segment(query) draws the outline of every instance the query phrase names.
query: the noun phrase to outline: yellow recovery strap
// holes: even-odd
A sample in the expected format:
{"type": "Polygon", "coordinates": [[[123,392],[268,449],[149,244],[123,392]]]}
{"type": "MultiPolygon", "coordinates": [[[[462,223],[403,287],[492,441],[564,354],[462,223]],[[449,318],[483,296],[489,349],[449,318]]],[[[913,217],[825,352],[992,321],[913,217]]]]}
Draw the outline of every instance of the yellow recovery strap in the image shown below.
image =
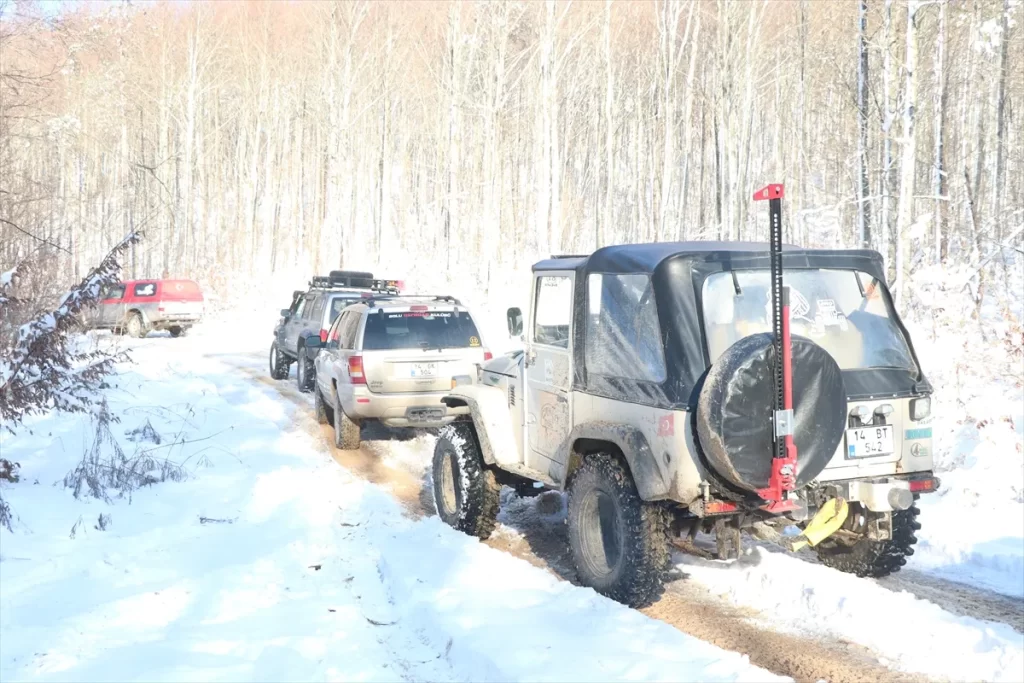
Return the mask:
{"type": "Polygon", "coordinates": [[[818,511],[806,526],[799,536],[785,538],[785,544],[788,550],[797,551],[808,545],[815,546],[830,536],[843,526],[848,514],[848,503],[842,498],[834,498],[826,502],[818,511]]]}

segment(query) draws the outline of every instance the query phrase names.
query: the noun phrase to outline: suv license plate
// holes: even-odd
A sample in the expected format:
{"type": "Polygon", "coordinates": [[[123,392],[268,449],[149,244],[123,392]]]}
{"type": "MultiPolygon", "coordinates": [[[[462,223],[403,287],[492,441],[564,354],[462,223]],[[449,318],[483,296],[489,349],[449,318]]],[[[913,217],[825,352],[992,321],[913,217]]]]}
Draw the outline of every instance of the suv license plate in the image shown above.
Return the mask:
{"type": "Polygon", "coordinates": [[[408,377],[415,378],[432,378],[436,376],[437,367],[437,363],[409,363],[406,368],[408,377]]]}
{"type": "Polygon", "coordinates": [[[846,430],[847,458],[857,458],[890,455],[894,452],[894,435],[892,426],[869,426],[846,430]]]}

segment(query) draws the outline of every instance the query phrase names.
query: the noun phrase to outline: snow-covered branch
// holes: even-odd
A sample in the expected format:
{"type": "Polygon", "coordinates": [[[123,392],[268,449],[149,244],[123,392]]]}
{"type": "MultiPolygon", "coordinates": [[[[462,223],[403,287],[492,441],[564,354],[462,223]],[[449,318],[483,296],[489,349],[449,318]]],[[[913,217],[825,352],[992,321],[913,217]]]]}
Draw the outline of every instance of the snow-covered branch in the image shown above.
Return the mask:
{"type": "Polygon", "coordinates": [[[78,313],[98,300],[102,286],[117,282],[121,267],[119,259],[126,250],[141,239],[141,232],[132,232],[110,250],[106,257],[75,286],[62,297],[54,310],[46,311],[19,325],[12,314],[13,306],[20,301],[13,293],[16,286],[17,275],[29,267],[26,261],[0,278],[0,327],[16,327],[12,334],[5,334],[0,345],[3,359],[0,363],[0,419],[7,430],[11,432],[28,415],[54,409],[74,412],[83,411],[90,405],[90,396],[123,355],[102,350],[81,350],[72,334],[79,328],[78,313]]]}

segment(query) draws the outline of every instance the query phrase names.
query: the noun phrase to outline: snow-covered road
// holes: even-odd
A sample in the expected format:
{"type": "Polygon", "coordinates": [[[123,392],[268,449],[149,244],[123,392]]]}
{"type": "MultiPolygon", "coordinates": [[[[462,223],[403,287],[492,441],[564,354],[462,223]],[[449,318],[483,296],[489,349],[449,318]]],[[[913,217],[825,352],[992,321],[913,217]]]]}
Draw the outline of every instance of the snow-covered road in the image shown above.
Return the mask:
{"type": "Polygon", "coordinates": [[[336,452],[312,416],[310,397],[266,376],[261,337],[239,345],[237,336],[213,326],[185,339],[154,337],[134,345],[136,362],[106,392],[113,412],[122,418],[112,429],[129,454],[139,447],[186,466],[188,479],[139,489],[129,500],[75,500],[59,482],[91,445],[90,420],[83,417],[51,416],[35,421],[21,434],[0,441],[4,456],[22,463],[23,480],[2,491],[18,517],[13,534],[0,531],[0,680],[768,680],[772,671],[802,678],[850,680],[902,673],[949,679],[1019,680],[1024,667],[1024,602],[914,573],[882,581],[862,580],[762,546],[737,562],[721,563],[678,555],[679,575],[661,602],[641,614],[574,586],[565,549],[562,500],[557,494],[522,500],[506,491],[500,528],[486,545],[460,535],[433,518],[424,494],[433,437],[414,433],[374,433],[359,453],[336,452]],[[132,443],[127,434],[148,423],[157,436],[132,443]]]}

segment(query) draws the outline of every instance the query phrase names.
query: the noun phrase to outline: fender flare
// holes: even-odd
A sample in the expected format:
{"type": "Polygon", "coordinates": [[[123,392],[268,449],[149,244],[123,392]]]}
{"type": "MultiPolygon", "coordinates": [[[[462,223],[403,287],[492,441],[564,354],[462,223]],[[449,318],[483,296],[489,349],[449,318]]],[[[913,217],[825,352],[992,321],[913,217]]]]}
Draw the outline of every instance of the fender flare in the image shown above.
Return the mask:
{"type": "Polygon", "coordinates": [[[448,408],[450,413],[469,416],[474,426],[481,455],[486,464],[491,465],[520,461],[519,454],[515,452],[515,435],[508,407],[507,396],[503,388],[481,385],[466,385],[457,387],[439,400],[448,408]]]}
{"type": "Polygon", "coordinates": [[[598,421],[577,424],[563,443],[562,462],[568,463],[563,483],[564,488],[586,454],[601,451],[600,443],[610,443],[617,447],[624,457],[641,498],[648,501],[666,498],[670,490],[670,482],[665,480],[655,460],[656,457],[642,431],[630,425],[598,421]]]}

